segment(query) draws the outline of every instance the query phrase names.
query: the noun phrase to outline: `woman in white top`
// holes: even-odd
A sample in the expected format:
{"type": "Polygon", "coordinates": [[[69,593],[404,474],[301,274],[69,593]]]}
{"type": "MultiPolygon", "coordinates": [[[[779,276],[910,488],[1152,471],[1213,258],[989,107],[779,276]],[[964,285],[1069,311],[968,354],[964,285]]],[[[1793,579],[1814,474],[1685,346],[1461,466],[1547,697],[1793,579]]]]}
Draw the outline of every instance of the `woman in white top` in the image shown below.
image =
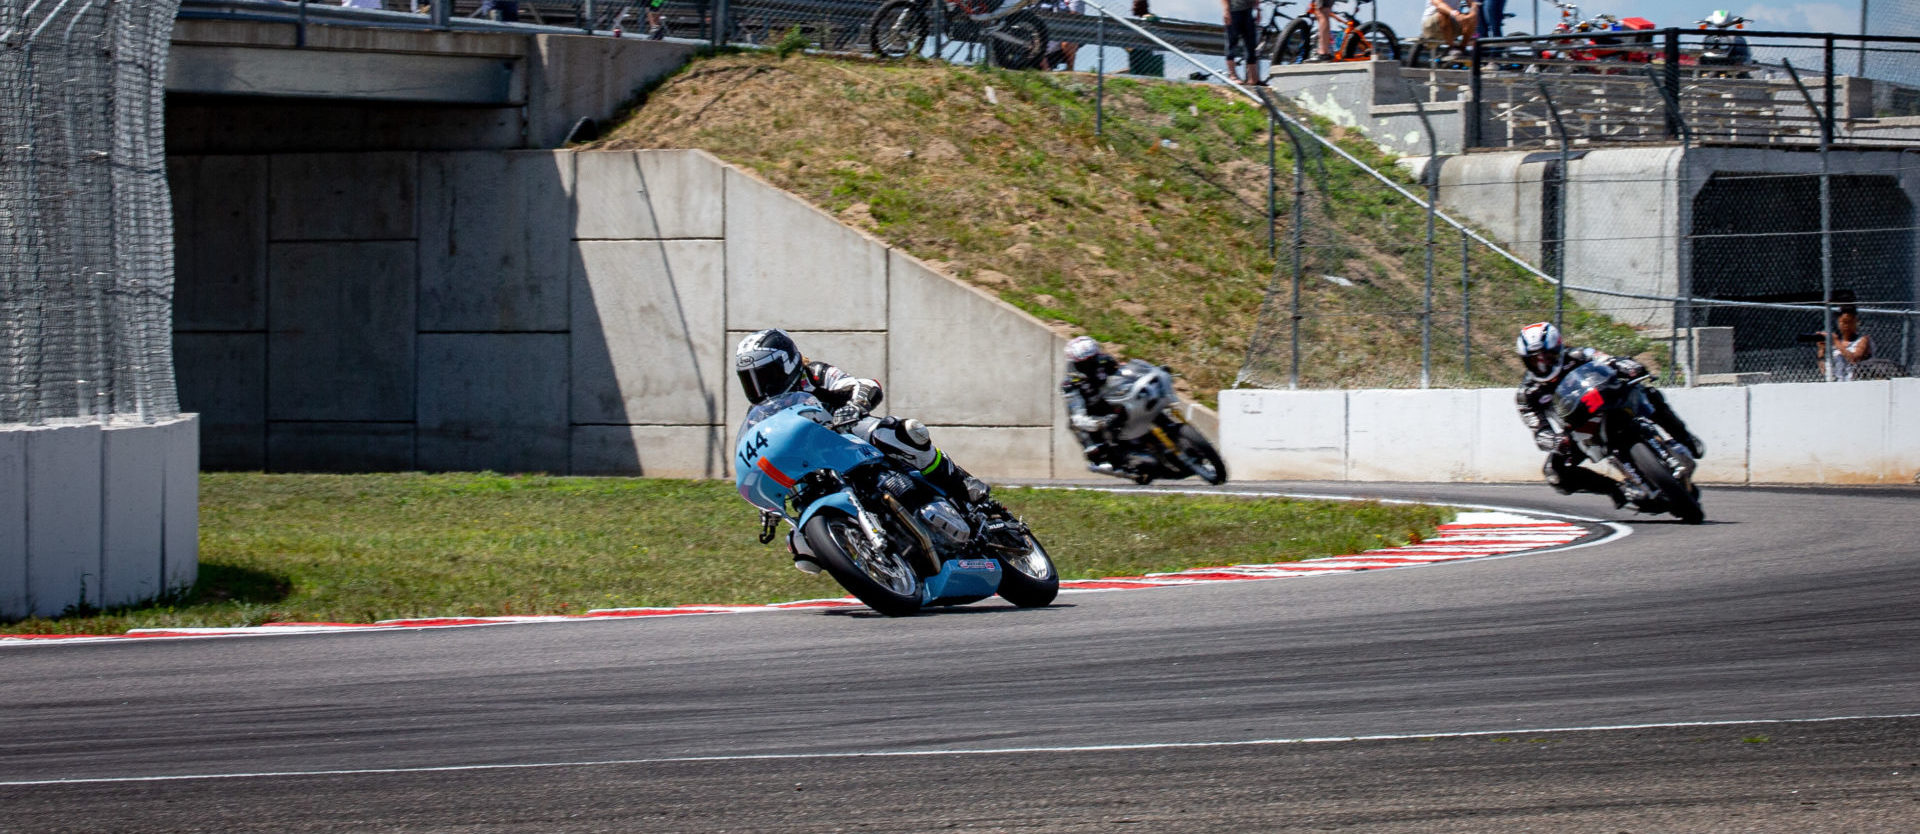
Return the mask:
{"type": "MultiPolygon", "coordinates": [[[[1831,378],[1835,381],[1852,381],[1857,364],[1873,357],[1870,337],[1859,332],[1857,306],[1850,304],[1839,306],[1835,324],[1838,334],[1831,337],[1831,344],[1824,340],[1819,343],[1823,370],[1828,362],[1832,363],[1831,378]]],[[[1822,332],[1820,336],[1829,337],[1827,333],[1822,332]]]]}

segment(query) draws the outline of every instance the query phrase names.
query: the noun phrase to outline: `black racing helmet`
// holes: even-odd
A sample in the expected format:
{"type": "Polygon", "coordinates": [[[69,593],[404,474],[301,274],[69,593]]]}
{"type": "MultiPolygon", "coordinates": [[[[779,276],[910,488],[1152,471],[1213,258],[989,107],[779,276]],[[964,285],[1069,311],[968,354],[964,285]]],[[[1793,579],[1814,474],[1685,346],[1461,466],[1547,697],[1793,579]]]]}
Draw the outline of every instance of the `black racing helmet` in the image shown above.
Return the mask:
{"type": "Polygon", "coordinates": [[[794,341],[785,331],[778,329],[766,329],[750,334],[739,343],[735,357],[735,369],[745,395],[751,404],[757,404],[772,397],[795,390],[799,387],[804,372],[802,357],[794,341]]]}

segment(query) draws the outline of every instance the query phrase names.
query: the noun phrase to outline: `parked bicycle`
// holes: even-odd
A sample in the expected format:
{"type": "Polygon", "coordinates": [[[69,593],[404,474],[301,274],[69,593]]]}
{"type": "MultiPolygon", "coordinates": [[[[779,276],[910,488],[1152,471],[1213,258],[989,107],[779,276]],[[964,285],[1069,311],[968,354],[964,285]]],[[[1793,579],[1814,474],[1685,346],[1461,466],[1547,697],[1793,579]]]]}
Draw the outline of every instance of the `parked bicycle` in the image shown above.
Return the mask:
{"type": "Polygon", "coordinates": [[[874,53],[888,59],[920,54],[932,30],[934,8],[937,1],[946,38],[953,41],[986,43],[989,59],[998,66],[1010,69],[1030,69],[1038,67],[1044,59],[1049,39],[1045,23],[1029,7],[1034,0],[1019,0],[1002,10],[1001,0],[891,0],[880,7],[874,14],[870,28],[870,44],[874,53]]]}
{"type": "MultiPolygon", "coordinates": [[[[1400,43],[1392,28],[1378,21],[1360,21],[1354,13],[1337,9],[1340,0],[1326,0],[1334,28],[1330,44],[1332,61],[1401,60],[1400,43]]],[[[1316,50],[1315,17],[1303,15],[1293,19],[1284,29],[1268,55],[1271,65],[1302,63],[1312,57],[1316,50]]],[[[1354,0],[1354,12],[1376,0],[1354,0]]]]}
{"type": "MultiPolygon", "coordinates": [[[[1261,5],[1267,7],[1263,22],[1259,26],[1259,37],[1256,49],[1256,55],[1272,58],[1279,46],[1284,28],[1283,21],[1291,21],[1296,17],[1281,10],[1297,4],[1291,0],[1265,0],[1261,5]]],[[[1260,15],[1260,7],[1256,7],[1256,16],[1260,15]]]]}

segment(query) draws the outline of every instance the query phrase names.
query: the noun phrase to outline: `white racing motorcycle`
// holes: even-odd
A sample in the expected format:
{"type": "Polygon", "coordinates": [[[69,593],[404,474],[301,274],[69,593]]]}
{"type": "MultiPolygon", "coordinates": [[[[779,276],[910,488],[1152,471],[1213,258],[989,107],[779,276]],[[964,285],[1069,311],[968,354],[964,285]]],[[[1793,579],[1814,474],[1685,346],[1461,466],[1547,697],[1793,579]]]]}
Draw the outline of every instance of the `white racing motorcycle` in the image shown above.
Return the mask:
{"type": "Polygon", "coordinates": [[[1174,392],[1172,376],[1166,368],[1136,359],[1126,362],[1107,378],[1099,395],[1120,418],[1111,432],[1115,441],[1109,448],[1114,463],[1105,466],[1090,464],[1091,471],[1127,478],[1142,486],[1157,478],[1176,479],[1195,475],[1210,484],[1221,484],[1227,480],[1227,469],[1216,449],[1183,415],[1185,409],[1174,392]]]}

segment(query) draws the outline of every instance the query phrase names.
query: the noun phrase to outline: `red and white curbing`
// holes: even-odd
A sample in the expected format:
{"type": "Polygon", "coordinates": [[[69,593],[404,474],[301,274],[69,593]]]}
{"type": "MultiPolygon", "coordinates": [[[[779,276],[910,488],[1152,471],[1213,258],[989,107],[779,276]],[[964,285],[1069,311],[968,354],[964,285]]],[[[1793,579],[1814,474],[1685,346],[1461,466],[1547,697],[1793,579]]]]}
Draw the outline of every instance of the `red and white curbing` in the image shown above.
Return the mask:
{"type": "MultiPolygon", "coordinates": [[[[1061,581],[1063,594],[1185,586],[1210,583],[1329,575],[1475,559],[1566,545],[1585,536],[1589,530],[1571,523],[1495,511],[1463,511],[1451,523],[1440,525],[1434,538],[1415,544],[1367,551],[1363,553],[1290,562],[1214,567],[1130,577],[1061,581]]],[[[396,619],[367,624],[331,623],[277,623],[251,627],[136,629],[120,635],[0,635],[0,645],[7,645],[267,635],[307,634],[352,631],[417,629],[534,623],[578,622],[583,620],[744,613],[800,609],[859,608],[862,604],[850,597],[743,606],[711,605],[596,610],[580,615],[396,619]]]]}

